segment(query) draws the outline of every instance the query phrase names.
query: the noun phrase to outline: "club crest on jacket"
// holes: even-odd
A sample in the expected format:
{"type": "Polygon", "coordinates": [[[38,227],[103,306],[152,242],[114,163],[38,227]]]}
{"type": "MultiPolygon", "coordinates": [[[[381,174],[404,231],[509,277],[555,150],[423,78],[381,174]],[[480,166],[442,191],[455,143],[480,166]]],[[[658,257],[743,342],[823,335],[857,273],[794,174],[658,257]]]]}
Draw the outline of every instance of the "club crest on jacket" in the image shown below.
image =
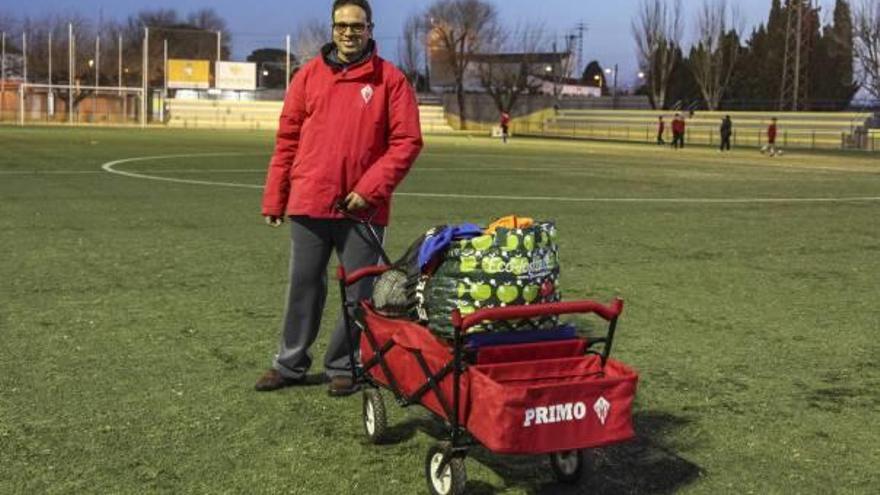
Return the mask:
{"type": "Polygon", "coordinates": [[[374,92],[373,88],[369,85],[365,85],[361,90],[361,95],[366,105],[367,104],[368,104],[373,96],[374,92]]]}

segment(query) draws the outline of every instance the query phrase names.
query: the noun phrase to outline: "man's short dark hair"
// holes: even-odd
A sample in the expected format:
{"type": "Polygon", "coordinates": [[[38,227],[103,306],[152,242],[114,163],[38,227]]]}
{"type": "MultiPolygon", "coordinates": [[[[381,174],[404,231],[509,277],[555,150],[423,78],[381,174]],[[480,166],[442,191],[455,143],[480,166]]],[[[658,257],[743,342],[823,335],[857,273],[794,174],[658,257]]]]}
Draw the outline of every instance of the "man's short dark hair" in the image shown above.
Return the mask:
{"type": "Polygon", "coordinates": [[[335,13],[338,9],[348,5],[357,6],[364,10],[367,18],[367,22],[371,24],[372,22],[372,10],[368,1],[369,0],[335,0],[333,4],[331,15],[331,20],[335,21],[335,13]]]}

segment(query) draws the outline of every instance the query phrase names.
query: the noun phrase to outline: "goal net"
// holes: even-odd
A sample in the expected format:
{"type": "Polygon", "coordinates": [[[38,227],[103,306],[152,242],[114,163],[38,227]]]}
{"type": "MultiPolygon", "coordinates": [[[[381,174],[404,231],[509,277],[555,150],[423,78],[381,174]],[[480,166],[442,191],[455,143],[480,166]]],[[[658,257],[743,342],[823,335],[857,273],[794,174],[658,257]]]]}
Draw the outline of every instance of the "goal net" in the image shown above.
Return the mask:
{"type": "Polygon", "coordinates": [[[146,123],[145,116],[144,93],[142,88],[120,87],[102,87],[75,85],[58,85],[21,83],[13,86],[7,84],[2,99],[3,107],[0,112],[4,121],[14,120],[23,125],[44,123],[73,124],[138,125],[146,123]]]}

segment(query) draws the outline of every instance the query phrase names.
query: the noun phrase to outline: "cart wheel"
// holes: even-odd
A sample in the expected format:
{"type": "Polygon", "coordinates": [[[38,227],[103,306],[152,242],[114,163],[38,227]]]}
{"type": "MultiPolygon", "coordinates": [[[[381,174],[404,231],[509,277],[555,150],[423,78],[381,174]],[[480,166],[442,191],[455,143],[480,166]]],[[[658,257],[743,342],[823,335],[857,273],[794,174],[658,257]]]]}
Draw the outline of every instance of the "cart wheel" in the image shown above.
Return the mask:
{"type": "Polygon", "coordinates": [[[387,417],[384,402],[381,394],[378,389],[366,388],[363,394],[363,421],[365,432],[370,442],[374,444],[380,444],[387,431],[387,417]]]}
{"type": "Polygon", "coordinates": [[[464,458],[460,457],[454,457],[450,459],[441,473],[437,472],[448,449],[448,444],[439,443],[441,444],[434,444],[428,451],[425,464],[426,476],[429,492],[433,495],[456,495],[463,494],[467,478],[464,458]]]}
{"type": "Polygon", "coordinates": [[[574,484],[581,480],[585,471],[585,454],[583,450],[572,450],[570,451],[558,452],[550,454],[550,460],[551,466],[558,480],[563,483],[574,484]]]}

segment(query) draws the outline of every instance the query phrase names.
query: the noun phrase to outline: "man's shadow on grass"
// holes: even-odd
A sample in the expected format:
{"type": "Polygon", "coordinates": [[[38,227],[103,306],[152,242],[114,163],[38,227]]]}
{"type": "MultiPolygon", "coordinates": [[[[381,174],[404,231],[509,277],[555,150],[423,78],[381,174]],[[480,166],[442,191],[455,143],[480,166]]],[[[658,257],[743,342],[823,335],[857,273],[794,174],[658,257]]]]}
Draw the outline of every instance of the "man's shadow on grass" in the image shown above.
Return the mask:
{"type": "MultiPolygon", "coordinates": [[[[700,467],[678,455],[668,444],[668,439],[673,432],[689,422],[685,419],[667,414],[641,412],[633,416],[637,437],[630,442],[588,451],[586,474],[578,484],[570,485],[557,482],[550,466],[548,456],[510,456],[494,454],[483,447],[470,448],[468,457],[495,472],[505,483],[504,489],[519,488],[534,494],[659,494],[672,493],[693,482],[703,473],[700,467]]],[[[444,426],[426,415],[420,415],[388,427],[385,443],[400,443],[413,437],[420,430],[439,441],[449,438],[444,426]]],[[[498,491],[497,487],[478,480],[468,480],[467,494],[492,494],[498,491]]]]}

